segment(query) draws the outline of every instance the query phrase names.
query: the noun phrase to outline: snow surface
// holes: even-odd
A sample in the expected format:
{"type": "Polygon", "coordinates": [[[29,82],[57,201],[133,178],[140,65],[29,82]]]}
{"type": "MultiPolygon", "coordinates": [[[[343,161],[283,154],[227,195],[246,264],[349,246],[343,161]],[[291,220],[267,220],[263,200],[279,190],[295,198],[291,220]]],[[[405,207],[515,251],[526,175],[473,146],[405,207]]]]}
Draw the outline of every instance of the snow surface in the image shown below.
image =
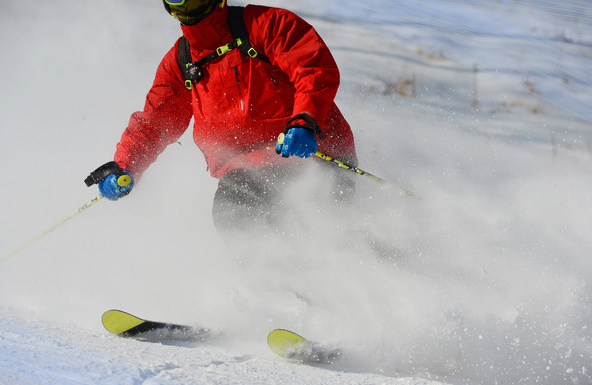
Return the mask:
{"type": "MultiPolygon", "coordinates": [[[[304,240],[293,250],[271,245],[246,244],[242,254],[226,249],[209,219],[215,184],[188,132],[147,171],[131,196],[116,202],[99,202],[16,255],[0,260],[0,384],[361,384],[592,384],[592,221],[592,136],[589,99],[581,91],[566,93],[578,110],[564,109],[551,91],[543,99],[537,89],[555,90],[553,77],[539,74],[526,83],[520,74],[513,79],[502,75],[513,72],[503,49],[497,50],[499,60],[483,59],[470,32],[460,34],[465,44],[452,44],[455,35],[423,23],[413,2],[357,1],[292,2],[269,0],[264,3],[296,10],[316,27],[332,49],[342,71],[342,87],[336,100],[354,129],[362,168],[418,194],[413,200],[360,177],[358,199],[339,213],[322,202],[294,202],[295,236],[304,240]],[[151,344],[112,337],[100,325],[101,312],[117,307],[147,318],[211,327],[225,335],[220,341],[206,344],[151,344]],[[346,349],[344,359],[332,368],[298,365],[274,356],[265,346],[266,333],[277,326],[295,330],[310,338],[346,349]]],[[[26,5],[8,1],[0,15],[1,84],[0,105],[2,167],[0,253],[7,253],[98,194],[81,183],[89,172],[109,159],[131,113],[141,108],[159,60],[179,34],[179,26],[163,12],[161,3],[136,0],[88,2],[30,0],[26,5]]],[[[472,30],[505,20],[516,30],[489,36],[488,44],[498,47],[521,45],[529,28],[542,43],[528,62],[539,69],[564,53],[556,40],[566,36],[576,43],[576,54],[561,62],[566,74],[589,90],[589,73],[582,75],[581,64],[590,62],[589,2],[560,2],[580,9],[581,20],[569,23],[570,28],[540,32],[541,12],[529,12],[536,2],[496,2],[495,18],[486,16],[492,10],[481,1],[441,1],[440,6],[420,8],[433,23],[446,17],[472,30]]],[[[305,190],[322,183],[312,174],[305,190]]]]}

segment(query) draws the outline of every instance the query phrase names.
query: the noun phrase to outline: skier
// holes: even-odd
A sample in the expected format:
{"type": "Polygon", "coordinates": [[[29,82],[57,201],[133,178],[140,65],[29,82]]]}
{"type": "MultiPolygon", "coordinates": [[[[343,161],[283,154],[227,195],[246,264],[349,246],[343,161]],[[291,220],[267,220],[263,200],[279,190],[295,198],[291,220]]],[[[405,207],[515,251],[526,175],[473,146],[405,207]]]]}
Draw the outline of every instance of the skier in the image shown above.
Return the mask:
{"type": "MultiPolygon", "coordinates": [[[[244,8],[242,15],[248,35],[246,39],[254,49],[248,55],[230,44],[235,41],[229,23],[229,8],[225,0],[163,0],[165,9],[180,22],[183,35],[189,44],[192,63],[205,58],[197,68],[199,75],[188,81],[179,63],[182,38],[177,41],[160,63],[143,111],[133,113],[128,126],[117,145],[114,160],[98,168],[85,181],[89,186],[97,183],[102,196],[111,200],[116,200],[130,193],[136,180],[168,145],[177,141],[194,117],[194,141],[203,153],[211,175],[219,180],[212,211],[215,226],[219,232],[229,234],[250,227],[254,223],[273,224],[282,208],[282,194],[303,172],[311,162],[301,160],[315,154],[317,149],[331,156],[355,165],[357,161],[352,130],[333,101],[339,85],[339,71],[330,51],[313,27],[291,12],[283,9],[249,5],[244,8]]],[[[335,193],[342,194],[350,188],[352,181],[331,164],[326,171],[336,182],[335,193]]]]}

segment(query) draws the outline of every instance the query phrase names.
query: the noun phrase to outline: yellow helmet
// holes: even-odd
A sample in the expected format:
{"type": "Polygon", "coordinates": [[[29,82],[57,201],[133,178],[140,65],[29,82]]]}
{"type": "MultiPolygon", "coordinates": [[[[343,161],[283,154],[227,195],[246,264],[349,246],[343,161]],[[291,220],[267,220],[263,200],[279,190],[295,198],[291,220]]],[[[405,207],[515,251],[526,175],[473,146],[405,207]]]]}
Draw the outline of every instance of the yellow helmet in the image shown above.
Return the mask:
{"type": "Polygon", "coordinates": [[[224,4],[225,0],[162,0],[166,11],[180,21],[183,25],[195,25],[206,17],[219,5],[224,4]]]}

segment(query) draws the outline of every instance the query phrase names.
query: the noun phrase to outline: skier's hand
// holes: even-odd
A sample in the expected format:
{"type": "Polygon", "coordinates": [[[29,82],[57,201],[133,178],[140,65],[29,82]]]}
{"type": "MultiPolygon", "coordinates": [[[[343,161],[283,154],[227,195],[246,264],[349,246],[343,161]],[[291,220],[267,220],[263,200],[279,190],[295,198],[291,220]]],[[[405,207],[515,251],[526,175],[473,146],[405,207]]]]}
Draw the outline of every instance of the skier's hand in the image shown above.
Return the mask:
{"type": "Polygon", "coordinates": [[[134,185],[133,178],[127,170],[123,170],[123,175],[111,174],[109,175],[99,182],[98,186],[101,195],[106,198],[110,200],[116,200],[124,196],[128,195],[131,191],[134,185]]]}
{"type": "Polygon", "coordinates": [[[294,156],[298,156],[302,158],[307,158],[313,155],[317,152],[317,141],[316,137],[308,128],[296,127],[288,130],[286,134],[282,133],[278,138],[276,145],[276,152],[284,157],[294,156]]]}
{"type": "Polygon", "coordinates": [[[116,200],[129,194],[133,188],[134,184],[133,176],[129,171],[120,168],[120,167],[117,163],[112,161],[101,166],[91,173],[85,180],[86,185],[90,186],[94,184],[98,184],[100,195],[110,200],[116,200]]]}
{"type": "Polygon", "coordinates": [[[317,139],[317,135],[323,140],[325,136],[317,122],[310,116],[306,113],[302,113],[293,117],[287,124],[283,133],[279,135],[276,145],[276,153],[284,157],[294,156],[298,156],[302,158],[307,158],[315,154],[318,148],[317,139]]]}

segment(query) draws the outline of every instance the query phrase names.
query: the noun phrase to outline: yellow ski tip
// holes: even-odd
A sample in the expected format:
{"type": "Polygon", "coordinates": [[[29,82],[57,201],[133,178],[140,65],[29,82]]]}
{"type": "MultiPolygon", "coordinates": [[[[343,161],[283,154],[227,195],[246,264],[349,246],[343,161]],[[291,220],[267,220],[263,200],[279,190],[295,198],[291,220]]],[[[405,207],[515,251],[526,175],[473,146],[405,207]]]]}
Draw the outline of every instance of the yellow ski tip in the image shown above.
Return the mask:
{"type": "Polygon", "coordinates": [[[268,334],[267,341],[270,348],[277,355],[288,358],[295,352],[304,348],[308,341],[299,335],[290,331],[283,329],[277,329],[272,331],[268,334]]]}
{"type": "Polygon", "coordinates": [[[128,313],[122,311],[116,310],[108,310],[103,314],[102,319],[102,323],[105,328],[110,332],[114,334],[121,334],[126,332],[146,322],[146,321],[136,317],[128,313]]]}

